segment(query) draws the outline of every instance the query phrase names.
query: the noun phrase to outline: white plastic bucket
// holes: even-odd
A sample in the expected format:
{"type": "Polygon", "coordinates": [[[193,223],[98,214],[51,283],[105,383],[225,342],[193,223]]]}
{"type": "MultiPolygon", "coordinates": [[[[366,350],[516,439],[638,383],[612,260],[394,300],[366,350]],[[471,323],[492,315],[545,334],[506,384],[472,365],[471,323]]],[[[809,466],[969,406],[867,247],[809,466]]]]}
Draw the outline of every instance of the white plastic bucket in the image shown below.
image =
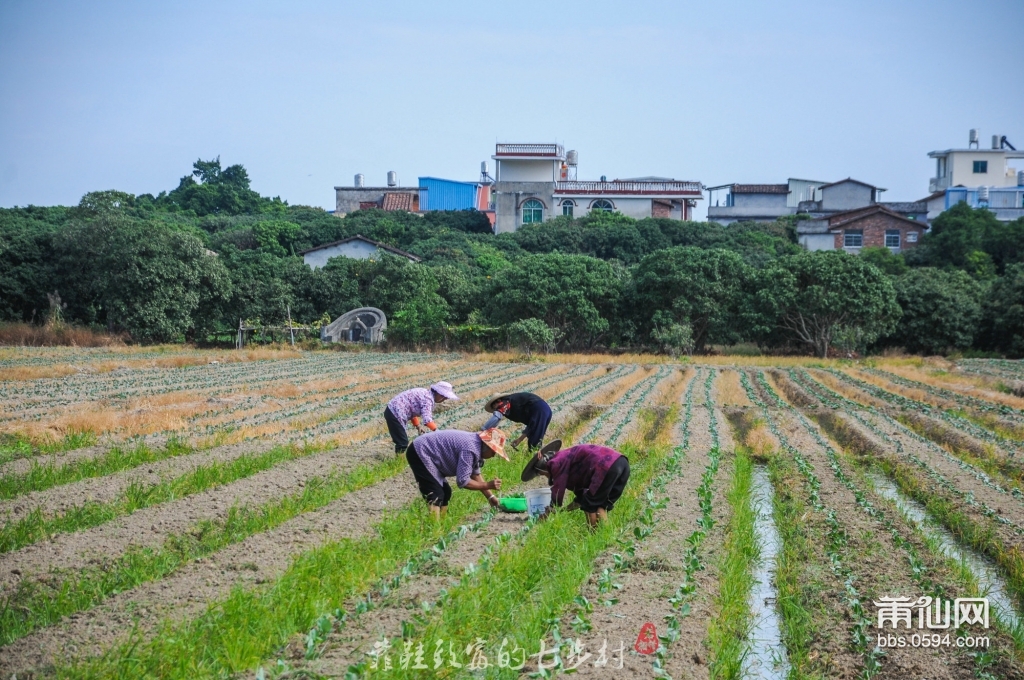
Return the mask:
{"type": "Polygon", "coordinates": [[[544,488],[527,490],[524,495],[527,503],[527,509],[530,516],[533,517],[540,515],[548,508],[551,502],[551,490],[548,486],[544,488]]]}

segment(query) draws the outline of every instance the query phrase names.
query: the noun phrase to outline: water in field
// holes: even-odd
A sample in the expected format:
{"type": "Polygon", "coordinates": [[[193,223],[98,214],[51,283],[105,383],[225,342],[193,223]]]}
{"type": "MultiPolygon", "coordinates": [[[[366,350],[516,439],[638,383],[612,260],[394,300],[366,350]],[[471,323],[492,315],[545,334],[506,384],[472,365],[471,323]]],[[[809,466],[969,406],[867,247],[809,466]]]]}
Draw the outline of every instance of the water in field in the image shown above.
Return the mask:
{"type": "Polygon", "coordinates": [[[1006,583],[990,560],[960,545],[952,534],[932,520],[922,505],[903,494],[891,480],[881,473],[872,471],[866,475],[878,494],[894,502],[899,511],[906,519],[914,524],[927,536],[938,544],[943,554],[966,565],[975,577],[982,592],[987,594],[990,606],[1003,623],[1015,629],[1020,623],[1020,618],[1008,596],[1006,583]]]}
{"type": "Polygon", "coordinates": [[[755,528],[760,551],[760,558],[754,570],[755,581],[750,597],[752,623],[747,642],[747,653],[743,660],[743,678],[782,679],[789,675],[790,665],[782,638],[780,618],[776,607],[777,591],[774,583],[778,554],[781,549],[781,540],[773,519],[773,490],[766,465],[755,465],[753,471],[753,500],[756,511],[755,528]]]}

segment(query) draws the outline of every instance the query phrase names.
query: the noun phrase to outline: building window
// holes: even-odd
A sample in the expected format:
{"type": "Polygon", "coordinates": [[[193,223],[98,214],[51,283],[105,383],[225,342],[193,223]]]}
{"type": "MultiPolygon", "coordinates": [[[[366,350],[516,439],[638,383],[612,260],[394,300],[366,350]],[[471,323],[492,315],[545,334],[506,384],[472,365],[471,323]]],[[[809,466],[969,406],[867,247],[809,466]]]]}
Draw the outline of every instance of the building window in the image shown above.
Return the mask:
{"type": "Polygon", "coordinates": [[[573,213],[575,205],[573,201],[566,199],[561,202],[562,212],[563,216],[573,217],[573,213]]]}
{"type": "Polygon", "coordinates": [[[908,231],[907,236],[907,243],[916,243],[917,241],[918,233],[915,231],[908,231]]]}
{"type": "Polygon", "coordinates": [[[543,221],[543,205],[539,200],[531,199],[525,202],[522,207],[522,223],[525,224],[539,223],[543,221]]]}
{"type": "Polygon", "coordinates": [[[978,174],[987,174],[987,161],[973,161],[973,173],[978,174]]]}
{"type": "Polygon", "coordinates": [[[593,202],[591,209],[593,211],[614,212],[614,205],[609,201],[604,199],[600,199],[593,202]]]}
{"type": "Polygon", "coordinates": [[[863,230],[848,230],[844,232],[844,248],[860,248],[863,244],[863,230]]]}
{"type": "Polygon", "coordinates": [[[885,247],[892,249],[899,249],[901,244],[900,234],[900,230],[886,230],[885,235],[885,247]]]}

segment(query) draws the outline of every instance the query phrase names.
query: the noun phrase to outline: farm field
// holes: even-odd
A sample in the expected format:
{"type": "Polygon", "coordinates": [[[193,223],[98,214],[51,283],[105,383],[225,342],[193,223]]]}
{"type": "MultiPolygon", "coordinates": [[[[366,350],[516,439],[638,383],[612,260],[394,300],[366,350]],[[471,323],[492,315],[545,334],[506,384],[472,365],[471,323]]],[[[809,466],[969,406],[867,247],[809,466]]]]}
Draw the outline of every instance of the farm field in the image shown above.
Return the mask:
{"type": "MultiPolygon", "coordinates": [[[[594,678],[1024,678],[1024,397],[1024,365],[1000,360],[883,359],[857,362],[731,357],[671,361],[656,357],[564,356],[524,362],[502,355],[194,350],[160,348],[2,348],[0,359],[0,678],[312,678],[549,677],[567,672],[594,678]],[[478,429],[487,418],[481,406],[493,394],[532,390],[550,402],[554,415],[547,439],[612,445],[630,457],[631,480],[608,520],[592,532],[581,513],[557,513],[542,521],[490,510],[479,493],[456,490],[446,520],[432,522],[402,455],[396,457],[381,413],[392,394],[439,380],[450,380],[462,401],[440,405],[434,415],[442,428],[478,429]],[[881,598],[908,598],[884,609],[881,598]]],[[[523,448],[486,462],[483,475],[503,479],[502,496],[542,485],[518,481],[529,454],[523,448]]]]}

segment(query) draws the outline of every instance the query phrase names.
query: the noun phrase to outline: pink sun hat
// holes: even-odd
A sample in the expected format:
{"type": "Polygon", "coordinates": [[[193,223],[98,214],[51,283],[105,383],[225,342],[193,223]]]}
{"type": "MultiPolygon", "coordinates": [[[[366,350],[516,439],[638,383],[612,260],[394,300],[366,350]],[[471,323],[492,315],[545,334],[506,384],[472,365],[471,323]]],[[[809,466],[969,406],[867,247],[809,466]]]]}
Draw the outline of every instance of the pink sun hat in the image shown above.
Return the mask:
{"type": "Polygon", "coordinates": [[[431,385],[430,389],[449,400],[459,400],[459,398],[454,391],[452,386],[449,382],[441,381],[431,385]]]}

